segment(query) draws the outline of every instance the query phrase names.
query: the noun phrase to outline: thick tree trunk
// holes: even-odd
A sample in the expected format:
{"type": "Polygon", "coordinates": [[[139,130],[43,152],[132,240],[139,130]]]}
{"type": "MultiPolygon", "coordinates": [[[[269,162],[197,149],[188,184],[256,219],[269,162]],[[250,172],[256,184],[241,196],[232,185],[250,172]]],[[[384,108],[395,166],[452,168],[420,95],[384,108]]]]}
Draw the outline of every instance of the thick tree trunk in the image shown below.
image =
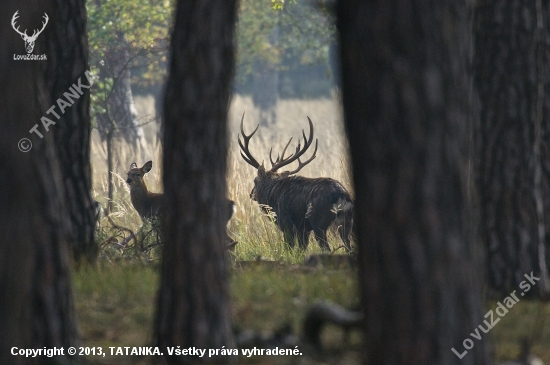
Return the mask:
{"type": "Polygon", "coordinates": [[[359,246],[360,282],[365,320],[364,325],[366,364],[483,364],[487,362],[484,340],[478,342],[460,359],[451,349],[463,355],[463,342],[482,321],[481,276],[475,243],[466,240],[465,227],[467,201],[463,170],[466,164],[467,126],[471,110],[467,66],[470,47],[468,12],[464,1],[443,0],[433,1],[381,1],[339,0],[337,16],[341,40],[342,86],[345,119],[351,148],[356,200],[357,233],[359,246]]]}
{"type": "Polygon", "coordinates": [[[543,116],[544,89],[550,85],[547,71],[541,66],[549,61],[547,40],[550,35],[548,24],[548,2],[542,9],[542,1],[496,0],[484,2],[476,11],[476,53],[474,61],[475,79],[481,105],[477,169],[481,203],[481,234],[488,251],[487,261],[489,288],[504,296],[518,288],[519,283],[525,279],[524,275],[533,272],[535,276],[541,278],[537,289],[528,294],[544,293],[549,290],[548,281],[549,247],[546,236],[550,221],[550,172],[548,160],[550,120],[547,113],[543,116]],[[541,7],[537,12],[537,2],[541,7]]]}
{"type": "MultiPolygon", "coordinates": [[[[192,2],[180,0],[177,5],[174,30],[172,37],[170,71],[166,90],[164,110],[165,131],[164,136],[164,187],[166,203],[164,226],[165,240],[156,324],[157,342],[159,346],[179,346],[217,349],[234,347],[231,330],[225,250],[226,198],[227,113],[233,68],[233,33],[236,9],[235,0],[205,0],[192,2]]],[[[169,359],[172,363],[197,361],[186,357],[174,357],[169,359]]],[[[224,358],[211,358],[204,360],[230,361],[224,358]]]]}
{"type": "MultiPolygon", "coordinates": [[[[9,26],[11,18],[17,9],[26,28],[38,28],[43,20],[44,11],[48,13],[52,23],[55,12],[49,3],[36,4],[10,0],[4,2],[0,18],[0,37],[3,41],[0,46],[0,113],[2,120],[2,132],[0,136],[0,163],[2,170],[0,177],[0,189],[3,193],[0,211],[0,364],[39,364],[47,362],[48,358],[30,358],[11,355],[11,347],[25,348],[64,347],[76,345],[77,332],[73,319],[73,305],[68,264],[67,220],[68,216],[64,196],[62,176],[55,149],[52,129],[57,125],[50,126],[50,132],[44,130],[40,119],[51,105],[48,84],[42,69],[44,61],[15,61],[14,54],[25,54],[21,37],[9,26]],[[20,138],[27,138],[34,144],[29,152],[23,153],[18,148],[29,146],[28,142],[17,145],[20,138]],[[43,138],[28,132],[37,122],[43,138]]],[[[46,54],[47,48],[44,42],[49,36],[45,33],[55,28],[49,24],[50,28],[46,28],[36,43],[34,54],[46,54]]],[[[65,363],[67,359],[60,358],[58,363],[65,363]]]]}
{"type": "MultiPolygon", "coordinates": [[[[65,195],[65,201],[68,205],[72,235],[70,239],[73,250],[73,255],[77,261],[94,262],[99,251],[94,241],[94,231],[95,225],[93,200],[91,194],[90,139],[91,126],[89,109],[90,105],[90,95],[89,88],[84,87],[80,89],[83,94],[61,113],[58,106],[47,116],[55,121],[56,125],[52,127],[56,148],[60,163],[65,195]]],[[[47,51],[48,59],[46,73],[51,94],[52,105],[58,105],[54,102],[59,99],[67,100],[63,93],[71,92],[70,87],[81,79],[82,85],[90,85],[85,73],[88,69],[88,46],[86,30],[86,15],[85,0],[55,0],[55,12],[48,27],[47,51]]]]}

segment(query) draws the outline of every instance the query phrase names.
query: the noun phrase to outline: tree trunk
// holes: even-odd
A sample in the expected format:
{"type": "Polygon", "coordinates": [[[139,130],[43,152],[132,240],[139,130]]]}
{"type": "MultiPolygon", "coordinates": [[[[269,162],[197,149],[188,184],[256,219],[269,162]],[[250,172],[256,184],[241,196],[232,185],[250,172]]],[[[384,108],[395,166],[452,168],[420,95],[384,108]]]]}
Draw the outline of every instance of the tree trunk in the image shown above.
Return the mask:
{"type": "Polygon", "coordinates": [[[94,262],[99,252],[94,240],[95,218],[93,200],[91,194],[90,134],[91,127],[89,109],[90,105],[90,89],[84,87],[80,89],[83,94],[69,107],[62,114],[55,102],[59,99],[67,100],[63,94],[69,92],[72,85],[77,84],[80,78],[83,85],[90,85],[85,73],[88,69],[88,47],[86,29],[86,15],[85,0],[56,0],[55,15],[48,26],[47,52],[48,58],[46,75],[51,93],[52,104],[56,106],[48,116],[57,123],[52,127],[57,153],[59,158],[65,194],[65,201],[68,205],[72,236],[70,238],[73,250],[73,255],[77,261],[94,262]]]}
{"type": "MultiPolygon", "coordinates": [[[[226,216],[226,184],[227,128],[226,124],[231,82],[234,65],[233,36],[236,8],[235,0],[205,0],[192,2],[180,0],[177,5],[174,30],[172,35],[170,71],[165,95],[164,114],[165,129],[164,138],[164,186],[166,206],[163,225],[165,241],[156,323],[156,337],[158,346],[198,347],[204,349],[234,348],[230,323],[227,268],[224,247],[226,216]]],[[[198,361],[190,357],[176,356],[167,360],[174,363],[198,361]]],[[[229,358],[210,358],[205,360],[226,362],[229,358]]]]}
{"type": "Polygon", "coordinates": [[[537,289],[528,294],[545,293],[550,289],[548,281],[549,248],[546,236],[550,220],[550,166],[548,162],[549,132],[550,126],[548,112],[543,116],[544,89],[550,86],[547,72],[542,65],[549,62],[547,40],[550,35],[548,27],[548,3],[542,9],[542,1],[495,0],[483,3],[476,11],[476,54],[474,59],[475,81],[480,99],[481,119],[479,133],[477,170],[481,204],[480,213],[482,238],[488,250],[487,260],[489,288],[504,296],[518,288],[519,283],[525,279],[524,275],[533,272],[534,276],[541,278],[537,289]]]}
{"type": "MultiPolygon", "coordinates": [[[[272,125],[276,123],[276,108],[278,99],[279,81],[279,73],[276,66],[271,59],[258,59],[255,63],[253,79],[253,93],[252,97],[255,107],[260,108],[260,124],[267,126],[272,125]]],[[[270,47],[277,48],[279,41],[279,24],[274,26],[269,38],[270,47]]],[[[279,17],[278,11],[275,16],[279,17]]]]}
{"type": "MultiPolygon", "coordinates": [[[[2,170],[0,177],[0,189],[3,193],[0,208],[0,297],[0,364],[41,364],[52,360],[44,357],[32,358],[11,355],[11,347],[26,348],[62,347],[74,346],[77,341],[77,332],[73,317],[73,306],[68,263],[68,243],[66,238],[69,233],[67,206],[64,201],[63,180],[55,149],[52,129],[59,125],[51,125],[49,132],[43,128],[40,119],[51,105],[48,83],[43,73],[44,61],[26,61],[14,60],[14,55],[25,53],[22,39],[8,26],[1,26],[0,37],[3,41],[0,47],[0,114],[2,118],[2,132],[0,136],[0,163],[2,170]],[[26,147],[32,141],[32,149],[24,154],[16,146],[22,137],[30,139],[18,147],[26,147]],[[28,132],[36,124],[43,137],[28,132]]],[[[40,27],[45,11],[50,17],[50,23],[36,42],[34,54],[45,54],[49,48],[45,46],[45,41],[53,29],[57,13],[49,2],[39,5],[10,0],[3,3],[3,10],[0,14],[0,24],[9,24],[14,13],[19,10],[20,20],[26,24],[23,28],[40,27]]],[[[58,363],[66,363],[67,358],[59,358],[58,363]]]]}
{"type": "Polygon", "coordinates": [[[481,276],[477,247],[466,239],[465,228],[467,202],[465,180],[468,119],[471,112],[469,77],[467,69],[471,40],[469,31],[468,10],[464,1],[381,1],[339,0],[337,8],[337,17],[341,40],[342,88],[345,118],[350,144],[356,196],[356,220],[362,301],[365,318],[364,324],[366,364],[485,364],[487,359],[484,341],[476,341],[475,346],[464,353],[463,343],[482,321],[481,276]]]}
{"type": "MultiPolygon", "coordinates": [[[[127,47],[131,47],[125,42],[123,34],[119,34],[120,44],[120,48],[106,55],[106,67],[110,76],[114,79],[112,93],[108,100],[109,110],[112,118],[116,124],[119,133],[130,145],[134,147],[136,153],[143,154],[147,148],[147,144],[143,130],[139,123],[137,111],[134,105],[134,101],[131,86],[130,57],[127,47]]],[[[138,158],[143,159],[143,155],[138,158]]]]}
{"type": "MultiPolygon", "coordinates": [[[[106,112],[98,117],[98,131],[103,142],[108,138],[108,133],[112,133],[114,128],[116,131],[116,137],[123,137],[125,141],[133,147],[136,156],[135,160],[143,160],[148,157],[145,154],[147,150],[147,142],[144,135],[143,129],[139,122],[137,111],[135,107],[131,85],[131,54],[131,47],[126,40],[124,32],[117,32],[117,41],[110,44],[110,51],[106,53],[103,65],[101,68],[100,76],[102,80],[108,79],[112,80],[112,88],[108,92],[107,98],[102,106],[106,112]]],[[[102,6],[102,0],[95,0],[96,6],[102,6]]]]}

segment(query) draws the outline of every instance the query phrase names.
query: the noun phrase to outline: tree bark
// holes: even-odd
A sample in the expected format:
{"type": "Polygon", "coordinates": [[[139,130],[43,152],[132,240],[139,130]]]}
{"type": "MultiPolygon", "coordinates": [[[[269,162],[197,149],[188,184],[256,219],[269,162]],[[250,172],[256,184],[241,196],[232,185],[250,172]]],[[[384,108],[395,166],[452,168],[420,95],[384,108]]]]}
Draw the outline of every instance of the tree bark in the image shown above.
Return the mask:
{"type": "Polygon", "coordinates": [[[525,274],[533,272],[535,276],[541,278],[537,289],[528,294],[546,294],[550,289],[548,281],[549,248],[547,228],[550,222],[550,163],[541,161],[548,161],[549,131],[548,102],[543,116],[543,106],[545,91],[550,86],[547,70],[542,66],[549,61],[547,40],[550,35],[548,27],[548,3],[540,1],[502,0],[482,2],[476,13],[476,52],[474,60],[475,82],[480,98],[481,119],[477,145],[479,158],[476,166],[481,203],[480,207],[481,229],[482,238],[488,250],[487,260],[489,288],[501,295],[505,295],[517,289],[525,274]]]}
{"type": "Polygon", "coordinates": [[[470,80],[467,70],[471,42],[467,7],[464,1],[441,0],[433,1],[381,1],[339,0],[337,7],[338,28],[340,32],[343,105],[351,152],[356,196],[356,213],[359,263],[365,338],[366,364],[483,364],[488,362],[484,340],[478,342],[460,359],[451,349],[463,354],[463,342],[482,321],[481,268],[477,265],[479,249],[466,239],[465,222],[468,217],[465,180],[468,119],[471,113],[470,80]]]}
{"type": "MultiPolygon", "coordinates": [[[[40,26],[46,11],[52,19],[55,12],[49,3],[26,3],[11,0],[3,2],[3,10],[0,14],[0,37],[4,40],[0,46],[0,114],[2,118],[2,132],[0,136],[0,162],[2,169],[0,176],[0,189],[3,193],[0,213],[0,364],[40,364],[52,360],[44,357],[32,358],[11,355],[11,347],[26,348],[62,347],[74,346],[78,338],[73,316],[73,306],[68,263],[67,221],[68,215],[64,199],[63,180],[55,149],[52,128],[48,132],[43,129],[40,119],[49,107],[50,91],[43,72],[43,61],[26,61],[14,60],[14,55],[24,54],[23,41],[9,26],[13,14],[19,9],[20,21],[28,28],[40,26]],[[32,149],[25,153],[17,149],[30,144],[17,144],[21,138],[28,138],[32,143],[32,149]],[[29,132],[37,122],[43,138],[29,132]]],[[[36,42],[34,54],[45,54],[48,49],[44,43],[53,27],[49,24],[36,42]]],[[[58,358],[58,363],[67,363],[66,358],[58,358]]]]}
{"type": "MultiPolygon", "coordinates": [[[[57,106],[53,111],[61,118],[57,118],[52,112],[47,116],[55,121],[56,125],[52,127],[56,149],[59,158],[65,194],[65,201],[68,205],[71,229],[70,241],[76,261],[94,262],[99,251],[94,239],[95,219],[93,199],[91,193],[90,138],[91,125],[90,118],[90,89],[82,88],[82,95],[61,114],[57,106]]],[[[53,3],[55,8],[48,31],[47,48],[48,62],[45,70],[53,106],[58,98],[66,100],[63,94],[69,92],[72,85],[77,84],[79,77],[84,85],[90,85],[85,73],[88,69],[88,46],[86,28],[86,15],[85,0],[57,0],[53,3]]]]}
{"type": "MultiPolygon", "coordinates": [[[[164,187],[166,207],[163,225],[165,240],[156,324],[157,345],[222,349],[234,347],[230,323],[227,268],[225,253],[226,195],[227,115],[232,75],[234,66],[233,37],[236,7],[235,0],[205,0],[192,2],[180,0],[177,4],[174,30],[172,36],[170,69],[165,97],[164,112],[165,131],[164,136],[164,187]]],[[[168,359],[171,363],[192,362],[199,359],[177,356],[168,359]]],[[[226,362],[226,358],[210,358],[205,360],[226,362]]]]}

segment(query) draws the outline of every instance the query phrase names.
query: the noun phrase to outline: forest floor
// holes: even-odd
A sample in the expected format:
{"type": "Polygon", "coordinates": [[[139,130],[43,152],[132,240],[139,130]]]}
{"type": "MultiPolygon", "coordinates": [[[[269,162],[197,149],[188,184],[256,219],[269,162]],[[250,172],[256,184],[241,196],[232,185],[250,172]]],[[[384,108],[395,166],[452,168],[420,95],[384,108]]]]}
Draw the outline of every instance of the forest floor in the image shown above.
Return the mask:
{"type": "MultiPolygon", "coordinates": [[[[351,309],[358,305],[357,270],[348,267],[314,268],[302,266],[306,255],[322,253],[312,238],[307,252],[290,251],[285,248],[281,232],[249,197],[256,171],[240,158],[237,141],[242,113],[246,112],[244,127],[249,134],[256,126],[260,117],[250,98],[236,95],[232,101],[229,114],[229,132],[230,138],[227,181],[228,197],[236,202],[237,213],[229,222],[228,233],[239,242],[231,256],[231,306],[234,325],[244,329],[270,332],[289,324],[296,335],[301,335],[302,322],[308,308],[318,300],[327,300],[351,309]],[[237,261],[255,261],[259,256],[263,263],[238,267],[237,261]]],[[[145,176],[150,192],[162,192],[162,154],[157,124],[149,123],[144,127],[149,146],[144,150],[134,150],[122,140],[116,141],[114,149],[114,187],[112,222],[103,217],[97,236],[102,248],[99,267],[78,269],[73,272],[78,323],[83,346],[102,346],[109,355],[109,347],[130,346],[152,346],[154,310],[159,279],[159,251],[155,244],[154,234],[138,235],[138,241],[152,249],[137,259],[131,243],[122,251],[114,244],[128,236],[128,230],[113,228],[112,223],[135,232],[151,232],[149,224],[142,227],[142,222],[130,201],[129,190],[125,181],[128,168],[134,160],[140,167],[148,160],[153,160],[153,170],[145,176]]],[[[282,149],[290,137],[294,137],[294,147],[307,125],[306,115],[312,119],[315,127],[315,137],[319,139],[319,148],[316,159],[299,173],[303,176],[314,177],[326,176],[340,181],[353,195],[346,141],[343,130],[341,105],[337,93],[332,98],[311,100],[280,100],[277,105],[277,124],[261,127],[251,142],[251,150],[258,159],[267,161],[272,146],[276,153],[282,149]]],[[[489,333],[483,335],[492,345],[493,356],[498,362],[518,358],[521,339],[527,336],[536,338],[532,352],[550,364],[550,319],[543,320],[550,316],[550,304],[543,304],[522,298],[498,323],[489,333]]],[[[339,328],[329,327],[322,333],[323,353],[307,352],[302,356],[238,358],[238,363],[293,364],[359,364],[362,346],[359,332],[352,332],[348,338],[339,328]]],[[[106,143],[94,132],[92,146],[93,190],[95,199],[106,206],[108,199],[106,143]]],[[[152,358],[122,356],[91,357],[87,359],[93,364],[152,364],[152,358]]],[[[136,98],[136,107],[143,118],[153,117],[154,103],[152,97],[143,99],[136,98]]],[[[334,250],[342,243],[331,233],[329,243],[334,250]]],[[[487,301],[485,310],[496,309],[496,301],[487,301]]]]}
{"type": "MultiPolygon", "coordinates": [[[[110,347],[139,346],[153,346],[152,333],[156,295],[159,279],[159,265],[138,265],[120,264],[83,269],[74,272],[77,317],[83,346],[101,346],[106,353],[106,357],[88,356],[89,362],[100,364],[145,364],[156,363],[155,358],[124,356],[110,356],[110,347]]],[[[263,333],[271,332],[287,325],[299,336],[306,311],[316,301],[327,300],[349,308],[356,307],[358,303],[356,270],[349,268],[332,269],[305,267],[284,264],[266,265],[252,263],[246,268],[231,268],[231,297],[232,317],[234,325],[242,329],[253,330],[263,333]]],[[[267,356],[239,357],[236,363],[277,364],[360,364],[361,335],[355,330],[347,338],[342,330],[334,326],[329,326],[322,332],[323,353],[315,353],[299,347],[304,352],[303,356],[267,356]]]]}
{"type": "MultiPolygon", "coordinates": [[[[159,357],[127,356],[110,356],[110,347],[141,346],[153,346],[154,311],[159,280],[159,264],[130,264],[120,262],[116,264],[105,264],[98,267],[74,270],[73,276],[75,289],[77,318],[83,346],[101,346],[106,353],[106,357],[88,356],[86,360],[93,364],[151,364],[162,363],[159,357]]],[[[330,301],[348,308],[354,308],[358,306],[357,271],[350,267],[328,268],[279,263],[271,265],[253,264],[242,267],[234,267],[230,270],[231,280],[231,303],[233,324],[239,328],[259,331],[264,333],[274,331],[288,324],[297,336],[302,336],[302,325],[307,309],[314,303],[320,300],[330,301]]],[[[488,338],[496,362],[518,358],[521,339],[536,332],[537,339],[532,351],[546,363],[550,363],[550,322],[545,326],[541,324],[545,317],[550,317],[550,305],[524,299],[515,305],[484,338],[488,338]]],[[[328,326],[322,333],[323,352],[312,351],[306,347],[299,347],[304,354],[300,356],[239,356],[236,363],[259,364],[361,364],[361,334],[354,330],[348,336],[337,326],[328,326]]],[[[497,302],[487,302],[487,310],[496,308],[497,302]]]]}

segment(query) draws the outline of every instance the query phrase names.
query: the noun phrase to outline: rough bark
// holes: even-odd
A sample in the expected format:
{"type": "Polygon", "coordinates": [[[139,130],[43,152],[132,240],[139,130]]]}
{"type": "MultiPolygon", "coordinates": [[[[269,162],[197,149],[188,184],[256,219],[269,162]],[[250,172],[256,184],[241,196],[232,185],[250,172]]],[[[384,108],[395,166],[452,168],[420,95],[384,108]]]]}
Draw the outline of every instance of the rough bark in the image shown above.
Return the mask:
{"type": "Polygon", "coordinates": [[[466,239],[465,229],[466,189],[464,176],[468,119],[471,111],[467,68],[470,46],[468,12],[465,1],[438,0],[434,1],[380,1],[340,0],[336,6],[341,43],[343,105],[351,152],[356,196],[356,213],[359,263],[365,338],[366,364],[483,364],[487,362],[484,337],[460,360],[450,348],[463,352],[463,342],[482,320],[480,268],[476,263],[477,247],[466,239]]]}
{"type": "Polygon", "coordinates": [[[549,61],[547,40],[550,35],[548,27],[548,2],[542,9],[542,1],[494,0],[481,3],[476,12],[476,52],[474,60],[475,80],[480,99],[480,125],[477,143],[477,181],[480,193],[480,227],[483,241],[488,251],[487,261],[489,288],[501,295],[505,295],[518,288],[519,283],[525,279],[524,274],[532,272],[542,280],[531,294],[549,291],[548,282],[549,244],[546,236],[550,221],[550,165],[548,161],[549,132],[548,101],[543,112],[544,90],[549,88],[548,71],[542,66],[549,61]],[[541,7],[537,12],[537,3],[541,7]]]}
{"type": "Polygon", "coordinates": [[[56,106],[54,110],[60,118],[51,113],[47,116],[57,124],[52,127],[56,149],[59,158],[65,194],[65,201],[68,207],[72,235],[70,239],[76,261],[94,262],[99,252],[94,240],[94,231],[95,225],[93,200],[91,194],[90,137],[91,126],[90,119],[90,90],[86,88],[80,89],[83,93],[73,104],[61,113],[55,102],[59,98],[65,100],[64,93],[71,92],[70,87],[80,79],[84,85],[90,85],[85,73],[88,69],[88,46],[86,30],[86,9],[84,0],[55,0],[54,5],[54,12],[51,16],[51,22],[48,26],[47,50],[48,60],[45,72],[51,97],[51,105],[56,106]]]}
{"type": "MultiPolygon", "coordinates": [[[[11,347],[27,348],[64,347],[76,345],[77,333],[73,318],[73,305],[68,264],[67,222],[68,218],[62,185],[63,181],[51,131],[44,133],[43,139],[30,134],[29,130],[38,123],[49,107],[49,90],[40,61],[16,61],[13,54],[23,54],[22,39],[10,26],[10,18],[18,9],[22,28],[35,28],[41,24],[44,12],[48,13],[51,19],[54,12],[49,2],[34,2],[24,3],[12,0],[3,2],[3,10],[0,14],[0,36],[3,41],[0,47],[0,110],[2,129],[0,136],[0,163],[2,170],[0,177],[0,189],[3,193],[0,213],[0,364],[40,364],[52,359],[44,358],[29,358],[11,355],[11,347]],[[29,152],[23,153],[18,148],[18,141],[22,138],[29,138],[33,145],[29,152]]],[[[47,49],[44,43],[51,26],[37,39],[34,54],[44,54],[47,49]]],[[[64,359],[57,359],[61,363],[65,363],[64,359]]]]}
{"type": "MultiPolygon", "coordinates": [[[[163,226],[166,242],[164,247],[161,280],[156,321],[156,338],[159,346],[174,346],[206,348],[234,348],[230,322],[227,268],[224,250],[226,215],[226,190],[225,181],[227,148],[228,144],[226,123],[231,78],[234,66],[233,37],[236,7],[235,0],[205,0],[192,2],[180,0],[177,4],[174,30],[172,35],[170,67],[164,105],[164,187],[166,208],[163,226]]],[[[167,358],[172,363],[198,361],[188,357],[167,358]]],[[[204,361],[230,361],[224,358],[208,358],[204,361]]]]}

